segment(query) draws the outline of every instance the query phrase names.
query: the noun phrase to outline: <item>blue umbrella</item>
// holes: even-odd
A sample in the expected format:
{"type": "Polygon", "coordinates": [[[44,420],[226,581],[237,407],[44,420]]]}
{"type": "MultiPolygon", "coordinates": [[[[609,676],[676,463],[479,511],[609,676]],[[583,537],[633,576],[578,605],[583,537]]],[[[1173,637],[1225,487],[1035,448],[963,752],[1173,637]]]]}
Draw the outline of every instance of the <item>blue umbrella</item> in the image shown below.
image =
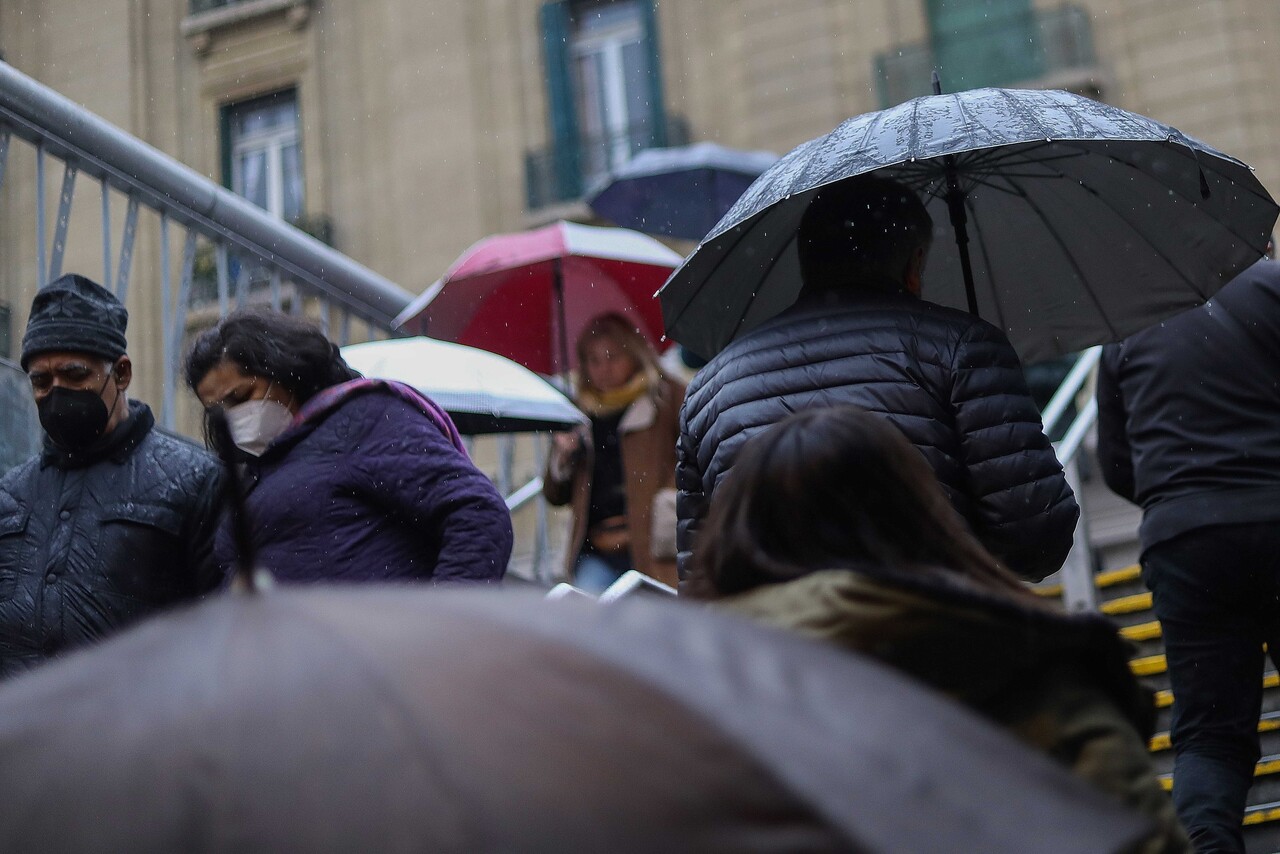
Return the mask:
{"type": "Polygon", "coordinates": [[[795,303],[801,287],[795,234],[806,207],[821,187],[866,174],[897,180],[918,191],[933,217],[935,233],[922,296],[933,302],[974,311],[1003,329],[1025,361],[1031,362],[1118,339],[1207,299],[1226,281],[1262,256],[1278,207],[1245,164],[1154,120],[1067,92],[981,89],[914,99],[886,110],[849,119],[830,133],[797,147],[760,176],[660,292],[667,334],[704,357],[795,303]]]}
{"type": "Polygon", "coordinates": [[[770,152],[734,150],[708,141],[685,146],[645,150],[616,170],[588,196],[588,205],[599,215],[618,225],[647,233],[692,240],[701,239],[721,218],[755,179],[778,159],[770,152]]]}

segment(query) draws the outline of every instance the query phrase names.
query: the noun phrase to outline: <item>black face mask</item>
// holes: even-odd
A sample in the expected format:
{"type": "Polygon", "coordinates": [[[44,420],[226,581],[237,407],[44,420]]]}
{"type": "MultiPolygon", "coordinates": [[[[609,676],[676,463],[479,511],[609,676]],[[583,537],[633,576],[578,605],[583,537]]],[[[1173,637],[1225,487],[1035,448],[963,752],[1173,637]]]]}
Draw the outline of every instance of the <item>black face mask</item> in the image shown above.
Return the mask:
{"type": "Polygon", "coordinates": [[[103,436],[111,412],[101,397],[101,392],[111,380],[111,373],[97,394],[92,389],[71,389],[55,387],[37,404],[39,419],[43,428],[55,444],[69,450],[83,450],[103,436]]]}

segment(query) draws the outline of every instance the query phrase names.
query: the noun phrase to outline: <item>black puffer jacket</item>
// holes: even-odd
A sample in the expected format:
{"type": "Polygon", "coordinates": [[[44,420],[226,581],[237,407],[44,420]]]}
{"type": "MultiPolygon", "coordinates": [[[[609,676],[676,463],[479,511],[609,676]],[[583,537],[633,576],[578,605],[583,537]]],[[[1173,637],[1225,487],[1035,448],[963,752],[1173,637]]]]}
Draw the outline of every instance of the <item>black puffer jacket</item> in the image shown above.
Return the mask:
{"type": "Polygon", "coordinates": [[[1079,510],[1026,388],[1019,360],[1004,335],[988,322],[899,293],[865,291],[807,299],[730,345],[697,374],[690,386],[682,412],[677,471],[680,576],[687,574],[696,532],[714,490],[728,473],[740,448],[749,437],[800,409],[851,403],[888,417],[928,459],[948,496],[986,547],[1024,578],[1039,579],[1059,569],[1069,550],[1079,510]]]}
{"type": "Polygon", "coordinates": [[[60,651],[90,642],[163,606],[194,597],[213,588],[221,580],[212,556],[212,535],[216,527],[221,473],[217,462],[201,449],[153,430],[154,420],[148,406],[133,402],[131,418],[114,431],[104,445],[76,459],[52,447],[0,478],[0,677],[21,671],[60,651]]]}

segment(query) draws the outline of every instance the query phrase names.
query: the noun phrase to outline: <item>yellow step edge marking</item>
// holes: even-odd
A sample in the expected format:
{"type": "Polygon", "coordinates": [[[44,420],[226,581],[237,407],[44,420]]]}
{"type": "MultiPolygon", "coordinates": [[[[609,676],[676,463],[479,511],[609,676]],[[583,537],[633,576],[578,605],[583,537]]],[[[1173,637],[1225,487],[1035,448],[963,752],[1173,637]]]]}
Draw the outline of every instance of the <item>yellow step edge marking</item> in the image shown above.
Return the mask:
{"type": "Polygon", "coordinates": [[[1150,609],[1152,604],[1152,596],[1150,592],[1146,592],[1117,598],[1102,603],[1101,609],[1104,614],[1115,615],[1134,613],[1150,609]]]}
{"type": "Polygon", "coordinates": [[[1262,809],[1256,809],[1250,812],[1247,811],[1242,823],[1245,826],[1265,823],[1280,820],[1280,807],[1272,806],[1262,809]]]}
{"type": "MultiPolygon", "coordinates": [[[[1269,757],[1257,763],[1254,773],[1254,777],[1268,776],[1273,774],[1280,773],[1280,757],[1269,757]]],[[[1172,774],[1164,774],[1159,777],[1162,788],[1166,791],[1171,791],[1172,787],[1172,774]]]]}
{"type": "Polygon", "coordinates": [[[1131,671],[1137,676],[1148,676],[1163,673],[1167,671],[1166,657],[1162,654],[1131,659],[1130,664],[1131,671]]]}
{"type": "MultiPolygon", "coordinates": [[[[1154,752],[1161,752],[1171,748],[1171,738],[1169,732],[1162,732],[1155,735],[1149,742],[1149,751],[1154,752]]],[[[1259,734],[1276,731],[1280,731],[1280,719],[1268,719],[1264,718],[1259,721],[1257,730],[1259,734]]]]}
{"type": "MultiPolygon", "coordinates": [[[[1161,690],[1156,692],[1155,699],[1155,705],[1159,708],[1166,708],[1171,706],[1173,698],[1172,692],[1168,690],[1161,690]]],[[[1263,690],[1271,688],[1280,687],[1280,673],[1273,672],[1265,675],[1262,681],[1263,690]]]]}
{"type": "MultiPolygon", "coordinates": [[[[1141,576],[1141,567],[1136,565],[1100,573],[1095,576],[1095,585],[1099,588],[1105,588],[1139,580],[1141,576]]],[[[1060,597],[1063,593],[1063,586],[1059,584],[1051,584],[1030,587],[1036,595],[1048,598],[1060,597]]]]}
{"type": "Polygon", "coordinates": [[[1105,588],[1141,579],[1141,568],[1138,564],[1101,573],[1095,576],[1096,587],[1105,588]]]}
{"type": "Polygon", "coordinates": [[[1130,641],[1137,642],[1157,639],[1162,637],[1162,629],[1158,620],[1145,623],[1122,627],[1120,631],[1121,636],[1130,641]]]}

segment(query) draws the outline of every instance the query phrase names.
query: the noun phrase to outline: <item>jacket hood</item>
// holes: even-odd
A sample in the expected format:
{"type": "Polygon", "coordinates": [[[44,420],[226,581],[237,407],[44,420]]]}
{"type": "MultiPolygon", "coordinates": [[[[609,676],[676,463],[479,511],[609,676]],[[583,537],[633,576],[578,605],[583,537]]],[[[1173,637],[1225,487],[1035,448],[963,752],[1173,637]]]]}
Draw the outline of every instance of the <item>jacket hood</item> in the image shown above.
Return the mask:
{"type": "Polygon", "coordinates": [[[1095,679],[1142,734],[1149,737],[1155,722],[1150,692],[1140,687],[1128,669],[1128,647],[1107,619],[1091,615],[1070,615],[986,593],[942,571],[924,572],[919,579],[887,570],[823,570],[785,584],[769,585],[721,601],[723,607],[754,620],[871,655],[926,682],[971,706],[982,707],[1017,683],[1042,676],[1045,671],[1064,666],[1095,679]]]}

